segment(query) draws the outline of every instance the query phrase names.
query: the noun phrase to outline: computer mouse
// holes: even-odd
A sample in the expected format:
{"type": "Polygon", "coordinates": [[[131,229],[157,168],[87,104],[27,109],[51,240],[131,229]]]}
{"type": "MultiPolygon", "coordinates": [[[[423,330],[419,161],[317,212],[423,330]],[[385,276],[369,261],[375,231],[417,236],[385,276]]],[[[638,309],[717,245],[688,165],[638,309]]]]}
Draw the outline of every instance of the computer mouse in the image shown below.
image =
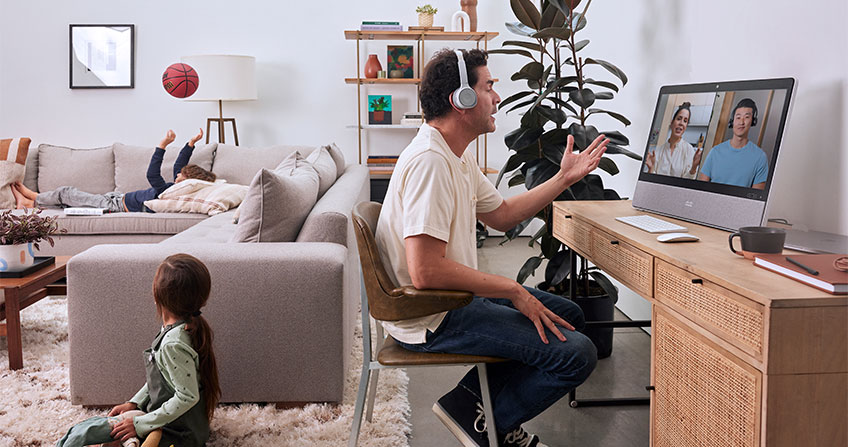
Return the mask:
{"type": "Polygon", "coordinates": [[[693,242],[701,240],[699,237],[688,233],[665,233],[657,236],[658,241],[667,243],[674,242],[693,242]]]}

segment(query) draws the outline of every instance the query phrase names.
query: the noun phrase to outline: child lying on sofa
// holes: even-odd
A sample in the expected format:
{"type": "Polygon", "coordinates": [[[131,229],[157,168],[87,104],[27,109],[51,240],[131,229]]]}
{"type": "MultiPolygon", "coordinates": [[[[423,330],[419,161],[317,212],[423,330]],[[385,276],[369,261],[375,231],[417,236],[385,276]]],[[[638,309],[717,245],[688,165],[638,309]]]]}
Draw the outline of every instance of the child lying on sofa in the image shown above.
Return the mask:
{"type": "Polygon", "coordinates": [[[202,128],[199,133],[190,139],[182,149],[173,166],[175,179],[174,183],[166,182],[161,174],[161,166],[165,152],[164,148],[175,140],[176,136],[173,130],[169,130],[154,152],[147,171],[147,178],[151,188],[124,193],[118,192],[110,192],[103,194],[91,194],[70,186],[63,186],[51,191],[37,193],[29,189],[20,182],[12,183],[12,189],[18,209],[41,206],[88,207],[103,208],[110,212],[136,212],[140,211],[153,212],[143,205],[145,201],[155,199],[164,191],[174,184],[187,179],[198,179],[211,182],[215,181],[217,175],[194,164],[188,164],[196,142],[202,138],[203,134],[202,128]]]}

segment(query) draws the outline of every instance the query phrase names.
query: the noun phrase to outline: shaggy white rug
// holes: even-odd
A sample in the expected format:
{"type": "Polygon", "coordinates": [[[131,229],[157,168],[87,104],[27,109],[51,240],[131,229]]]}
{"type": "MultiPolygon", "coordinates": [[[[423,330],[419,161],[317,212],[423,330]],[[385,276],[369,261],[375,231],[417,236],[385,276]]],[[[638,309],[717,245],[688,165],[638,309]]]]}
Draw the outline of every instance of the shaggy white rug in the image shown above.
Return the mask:
{"type": "MultiPolygon", "coordinates": [[[[69,397],[67,317],[67,305],[64,297],[48,297],[22,311],[24,369],[10,372],[5,338],[0,338],[0,447],[15,446],[52,446],[75,423],[103,412],[71,405],[69,397]]],[[[250,404],[219,406],[211,425],[212,433],[208,446],[344,446],[348,441],[362,358],[360,332],[358,328],[342,405],[310,404],[302,408],[278,410],[273,407],[250,404]]],[[[363,422],[359,446],[407,446],[410,429],[408,418],[410,410],[407,395],[408,378],[404,370],[389,370],[381,371],[373,423],[363,422]]]]}

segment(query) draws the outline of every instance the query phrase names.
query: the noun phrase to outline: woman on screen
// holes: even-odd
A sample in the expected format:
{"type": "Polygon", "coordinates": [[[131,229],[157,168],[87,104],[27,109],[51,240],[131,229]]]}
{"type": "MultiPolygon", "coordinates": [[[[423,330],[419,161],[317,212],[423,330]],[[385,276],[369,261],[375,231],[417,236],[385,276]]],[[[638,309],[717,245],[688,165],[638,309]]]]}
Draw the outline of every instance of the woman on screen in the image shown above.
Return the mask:
{"type": "Polygon", "coordinates": [[[691,114],[689,102],[684,102],[677,109],[672,119],[671,126],[671,134],[667,142],[646,156],[645,164],[649,173],[694,179],[701,161],[702,150],[693,148],[691,144],[685,141],[682,137],[688,126],[691,114]]]}

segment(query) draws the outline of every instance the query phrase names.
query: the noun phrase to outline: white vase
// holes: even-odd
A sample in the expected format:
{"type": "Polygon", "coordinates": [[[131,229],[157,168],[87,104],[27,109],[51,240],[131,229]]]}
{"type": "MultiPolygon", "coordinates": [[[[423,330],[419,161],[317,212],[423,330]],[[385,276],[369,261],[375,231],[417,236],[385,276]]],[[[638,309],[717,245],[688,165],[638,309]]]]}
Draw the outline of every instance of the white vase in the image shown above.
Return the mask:
{"type": "Polygon", "coordinates": [[[33,265],[35,254],[31,243],[26,244],[6,245],[0,245],[0,271],[9,272],[15,272],[24,270],[33,265]]]}

